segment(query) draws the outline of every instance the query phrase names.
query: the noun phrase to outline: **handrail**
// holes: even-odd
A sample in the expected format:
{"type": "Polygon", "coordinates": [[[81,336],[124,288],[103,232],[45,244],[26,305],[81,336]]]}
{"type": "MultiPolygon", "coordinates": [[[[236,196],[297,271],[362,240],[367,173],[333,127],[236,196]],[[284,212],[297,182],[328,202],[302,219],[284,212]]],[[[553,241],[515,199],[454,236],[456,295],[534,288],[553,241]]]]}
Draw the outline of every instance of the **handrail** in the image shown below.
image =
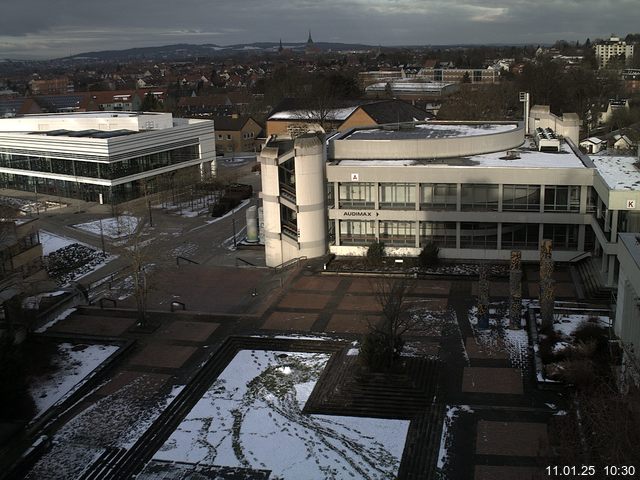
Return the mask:
{"type": "Polygon", "coordinates": [[[236,266],[238,266],[238,261],[239,261],[246,265],[255,267],[256,265],[250,262],[239,257],[237,257],[235,258],[236,262],[236,266]]]}
{"type": "Polygon", "coordinates": [[[176,256],[176,263],[179,267],[180,263],[180,260],[182,260],[192,264],[198,264],[200,263],[196,261],[183,256],[176,256]]]}
{"type": "Polygon", "coordinates": [[[111,302],[113,307],[117,307],[117,303],[115,299],[110,298],[106,297],[104,297],[99,300],[99,304],[101,309],[104,309],[104,304],[103,306],[104,301],[106,301],[111,302]]]}
{"type": "Polygon", "coordinates": [[[308,258],[305,256],[297,257],[289,260],[273,268],[276,273],[278,272],[286,269],[294,265],[298,266],[301,260],[302,261],[307,259],[308,258]]]}
{"type": "Polygon", "coordinates": [[[592,253],[589,251],[585,252],[583,252],[574,257],[567,261],[569,262],[566,263],[574,263],[584,259],[592,256],[592,253]]]}

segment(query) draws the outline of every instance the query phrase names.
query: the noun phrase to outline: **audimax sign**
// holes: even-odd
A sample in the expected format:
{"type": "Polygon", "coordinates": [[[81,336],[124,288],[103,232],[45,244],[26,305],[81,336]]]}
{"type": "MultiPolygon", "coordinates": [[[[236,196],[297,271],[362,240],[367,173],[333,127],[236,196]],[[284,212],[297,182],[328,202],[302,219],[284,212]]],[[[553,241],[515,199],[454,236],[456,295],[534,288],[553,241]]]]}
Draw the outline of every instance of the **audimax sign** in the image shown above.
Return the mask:
{"type": "Polygon", "coordinates": [[[367,211],[343,211],[342,214],[343,217],[353,217],[366,218],[370,217],[371,218],[379,216],[379,212],[367,211]]]}

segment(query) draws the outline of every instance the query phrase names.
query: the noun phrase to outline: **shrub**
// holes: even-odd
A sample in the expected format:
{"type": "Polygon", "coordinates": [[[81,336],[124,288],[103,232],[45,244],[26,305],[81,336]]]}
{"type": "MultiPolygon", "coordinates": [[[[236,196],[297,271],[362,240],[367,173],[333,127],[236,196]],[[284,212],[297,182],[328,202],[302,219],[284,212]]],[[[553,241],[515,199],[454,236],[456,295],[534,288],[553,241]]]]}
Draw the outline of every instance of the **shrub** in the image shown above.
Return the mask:
{"type": "Polygon", "coordinates": [[[439,247],[433,242],[429,241],[425,245],[420,253],[418,257],[419,265],[422,267],[429,267],[437,264],[438,262],[439,247]]]}
{"type": "Polygon", "coordinates": [[[385,246],[384,242],[373,242],[369,245],[366,256],[368,261],[373,265],[381,265],[385,256],[386,256],[385,250],[385,246]]]}
{"type": "Polygon", "coordinates": [[[390,341],[389,335],[381,331],[373,329],[364,336],[359,354],[361,362],[372,371],[377,372],[385,371],[393,367],[394,362],[400,355],[404,341],[398,336],[392,341],[390,341]]]}

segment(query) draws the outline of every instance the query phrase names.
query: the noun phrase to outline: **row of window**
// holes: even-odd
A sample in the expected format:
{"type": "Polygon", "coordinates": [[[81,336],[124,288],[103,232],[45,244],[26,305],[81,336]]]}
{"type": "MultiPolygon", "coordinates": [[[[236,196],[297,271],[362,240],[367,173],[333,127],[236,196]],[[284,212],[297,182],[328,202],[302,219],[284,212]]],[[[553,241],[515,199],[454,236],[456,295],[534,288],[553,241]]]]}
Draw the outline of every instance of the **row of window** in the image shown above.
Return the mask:
{"type": "Polygon", "coordinates": [[[68,175],[80,177],[95,178],[111,180],[185,162],[199,158],[198,146],[194,145],[110,163],[103,163],[29,156],[5,153],[0,153],[0,167],[68,175]]]}
{"type": "MultiPolygon", "coordinates": [[[[228,140],[232,140],[232,135],[230,134],[222,134],[218,133],[217,135],[217,139],[220,140],[224,140],[224,139],[228,140]]],[[[242,136],[243,139],[250,139],[254,138],[254,132],[249,132],[247,133],[243,133],[242,136]]]]}
{"type": "MultiPolygon", "coordinates": [[[[422,222],[396,221],[379,221],[377,238],[376,233],[376,221],[345,220],[339,222],[340,238],[340,245],[366,245],[378,239],[390,246],[403,246],[414,247],[418,233],[420,246],[432,241],[442,248],[457,248],[457,222],[422,222]]],[[[540,231],[540,224],[528,224],[502,223],[500,235],[502,249],[512,249],[535,250],[539,249],[540,231]]],[[[498,249],[498,223],[460,222],[460,248],[498,249]]],[[[551,239],[556,250],[574,250],[578,248],[578,225],[562,225],[544,224],[542,237],[551,239]]]]}
{"type": "MultiPolygon", "coordinates": [[[[140,180],[132,181],[111,187],[40,177],[34,177],[16,174],[0,173],[0,188],[8,188],[37,193],[70,198],[75,198],[93,202],[99,201],[101,193],[103,203],[117,203],[141,197],[145,191],[153,193],[160,181],[165,186],[173,186],[176,170],[140,180]]],[[[178,170],[186,178],[191,172],[195,179],[199,174],[197,165],[178,170]]]]}
{"type": "MultiPolygon", "coordinates": [[[[418,200],[421,210],[457,210],[458,185],[451,183],[425,184],[404,183],[380,183],[378,189],[379,209],[414,209],[418,200]]],[[[540,211],[542,188],[538,185],[523,185],[507,184],[502,186],[502,211],[540,211]]],[[[499,211],[499,184],[461,184],[460,205],[462,210],[499,211]]],[[[340,208],[375,209],[375,183],[352,182],[338,184],[338,200],[340,208]]],[[[544,186],[544,211],[559,212],[578,212],[580,208],[580,186],[552,186],[544,186]]],[[[597,199],[596,190],[589,186],[587,202],[587,212],[595,211],[597,199]]],[[[333,184],[329,183],[328,198],[331,206],[334,198],[333,184]]]]}

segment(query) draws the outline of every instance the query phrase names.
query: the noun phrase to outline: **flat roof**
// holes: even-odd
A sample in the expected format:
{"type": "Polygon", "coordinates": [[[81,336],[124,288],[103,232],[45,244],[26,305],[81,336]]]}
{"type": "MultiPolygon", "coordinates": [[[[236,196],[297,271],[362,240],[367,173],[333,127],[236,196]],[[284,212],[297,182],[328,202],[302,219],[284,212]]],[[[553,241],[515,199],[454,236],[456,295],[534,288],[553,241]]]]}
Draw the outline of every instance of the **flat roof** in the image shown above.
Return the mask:
{"type": "Polygon", "coordinates": [[[531,139],[527,137],[524,144],[517,148],[508,150],[513,154],[508,157],[505,151],[461,157],[429,159],[392,159],[336,160],[333,165],[348,166],[391,166],[395,167],[405,166],[440,167],[445,166],[472,167],[532,168],[588,168],[570,147],[567,143],[561,143],[561,152],[541,152],[536,149],[531,139]]]}
{"type": "Polygon", "coordinates": [[[139,112],[117,111],[90,111],[86,112],[53,113],[46,113],[30,114],[19,117],[14,117],[14,119],[19,118],[52,118],[50,117],[59,118],[63,117],[66,118],[116,118],[133,117],[155,115],[166,115],[166,112],[139,112]]]}
{"type": "Polygon", "coordinates": [[[28,135],[58,136],[73,137],[94,138],[105,139],[134,134],[143,132],[124,129],[106,131],[93,129],[74,131],[63,129],[58,129],[56,130],[48,131],[28,132],[28,135]]]}
{"type": "Polygon", "coordinates": [[[518,129],[518,123],[487,123],[469,124],[463,123],[459,124],[451,123],[444,124],[426,123],[421,123],[405,127],[401,125],[400,130],[391,125],[385,128],[357,129],[342,139],[347,140],[394,140],[451,138],[487,135],[506,132],[518,129]]]}
{"type": "Polygon", "coordinates": [[[612,190],[640,190],[640,171],[634,164],[638,163],[638,157],[634,156],[610,155],[589,155],[592,161],[603,179],[612,190]]]}

